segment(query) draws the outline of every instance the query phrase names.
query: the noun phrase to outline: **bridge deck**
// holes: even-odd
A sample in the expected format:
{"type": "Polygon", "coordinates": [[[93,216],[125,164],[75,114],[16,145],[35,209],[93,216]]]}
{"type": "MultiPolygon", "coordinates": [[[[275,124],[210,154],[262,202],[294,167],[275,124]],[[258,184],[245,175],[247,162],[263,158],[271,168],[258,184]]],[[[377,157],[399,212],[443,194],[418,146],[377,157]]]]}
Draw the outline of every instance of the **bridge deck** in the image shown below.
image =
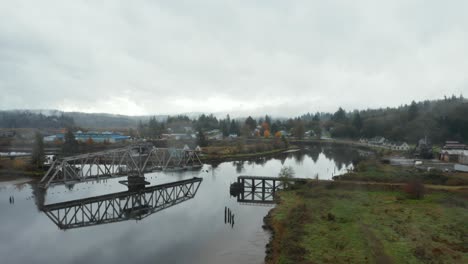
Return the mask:
{"type": "MultiPolygon", "coordinates": [[[[275,181],[279,180],[283,180],[284,179],[279,177],[263,176],[254,176],[242,175],[237,177],[239,178],[237,179],[246,179],[263,180],[275,180],[275,181]]],[[[288,181],[298,181],[311,180],[310,178],[287,178],[288,181]]]]}

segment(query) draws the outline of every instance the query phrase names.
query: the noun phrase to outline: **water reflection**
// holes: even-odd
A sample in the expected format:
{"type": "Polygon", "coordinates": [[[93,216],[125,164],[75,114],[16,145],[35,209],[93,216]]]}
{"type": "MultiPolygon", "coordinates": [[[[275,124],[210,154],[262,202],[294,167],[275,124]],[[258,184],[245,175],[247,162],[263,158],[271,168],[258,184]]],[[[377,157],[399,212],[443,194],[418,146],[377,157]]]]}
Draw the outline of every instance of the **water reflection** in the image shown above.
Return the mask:
{"type": "MultiPolygon", "coordinates": [[[[131,203],[133,196],[128,194],[127,187],[119,183],[119,179],[110,179],[97,182],[86,182],[65,186],[53,186],[45,192],[34,184],[17,185],[10,183],[0,184],[0,238],[2,263],[16,264],[27,263],[110,263],[114,264],[135,263],[151,263],[156,260],[161,263],[263,263],[265,247],[270,235],[262,230],[263,218],[273,206],[272,188],[265,184],[265,192],[258,188],[251,192],[247,191],[240,203],[227,192],[232,183],[237,182],[239,175],[250,175],[276,177],[283,166],[292,166],[297,178],[312,178],[318,173],[321,179],[331,179],[332,175],[342,173],[353,166],[353,160],[358,156],[357,151],[349,151],[343,148],[331,149],[324,145],[308,147],[295,153],[284,153],[273,157],[205,165],[200,171],[169,172],[154,172],[146,174],[146,180],[153,186],[172,183],[197,177],[203,178],[203,182],[193,198],[147,217],[135,224],[134,219],[143,218],[148,211],[143,199],[136,198],[137,204],[128,207],[130,211],[114,214],[130,220],[116,222],[112,224],[97,224],[83,228],[72,228],[63,233],[40,208],[69,202],[84,203],[87,199],[100,200],[91,207],[94,211],[101,202],[101,209],[113,206],[109,200],[105,201],[97,198],[109,194],[115,204],[131,203]],[[127,193],[122,201],[112,195],[117,193],[127,193]],[[226,206],[231,212],[231,224],[225,216],[226,206]],[[9,196],[14,196],[15,204],[9,204],[9,196]],[[255,201],[260,201],[268,203],[250,203],[252,196],[255,201]],[[244,206],[243,201],[250,204],[262,206],[244,206]]],[[[64,228],[68,228],[67,224],[83,224],[80,219],[88,216],[97,223],[101,219],[111,220],[112,213],[108,212],[108,217],[104,212],[90,214],[87,210],[83,210],[86,214],[74,218],[75,208],[59,207],[63,209],[57,219],[62,220],[68,209],[67,221],[58,224],[64,228]]]]}
{"type": "MultiPolygon", "coordinates": [[[[238,174],[253,171],[246,169],[246,167],[255,168],[255,172],[258,172],[258,165],[264,167],[266,164],[276,160],[280,162],[281,166],[289,165],[298,170],[297,172],[299,177],[310,178],[315,178],[316,174],[322,179],[332,179],[332,177],[352,169],[361,158],[364,154],[357,149],[330,145],[323,145],[317,144],[296,151],[280,153],[274,156],[254,158],[245,160],[233,161],[232,164],[235,168],[238,174]],[[326,163],[326,166],[318,166],[318,170],[307,170],[312,167],[317,167],[318,163],[326,163]],[[329,161],[331,161],[333,166],[330,166],[329,161]],[[306,168],[303,170],[300,168],[306,168]]],[[[266,176],[276,176],[279,171],[272,175],[270,171],[266,176]]],[[[219,164],[214,164],[212,168],[216,168],[219,164]]]]}
{"type": "Polygon", "coordinates": [[[60,229],[67,229],[97,225],[130,220],[142,220],[150,215],[167,208],[186,201],[195,197],[202,180],[201,178],[195,178],[149,187],[140,187],[139,189],[129,188],[129,191],[91,197],[64,202],[45,205],[39,205],[39,209],[45,213],[60,229]]]}

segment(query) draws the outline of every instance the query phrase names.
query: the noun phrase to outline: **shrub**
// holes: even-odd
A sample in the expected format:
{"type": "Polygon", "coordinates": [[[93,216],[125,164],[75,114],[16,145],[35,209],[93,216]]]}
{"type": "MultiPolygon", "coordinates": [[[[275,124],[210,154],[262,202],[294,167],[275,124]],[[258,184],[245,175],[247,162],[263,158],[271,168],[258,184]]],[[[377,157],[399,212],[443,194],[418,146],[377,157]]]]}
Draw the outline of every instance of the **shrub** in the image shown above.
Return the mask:
{"type": "Polygon", "coordinates": [[[279,173],[278,177],[283,178],[293,178],[295,174],[295,173],[292,167],[290,166],[284,166],[286,167],[282,167],[279,173]]]}
{"type": "Polygon", "coordinates": [[[420,199],[424,198],[425,192],[425,186],[420,182],[422,181],[413,180],[415,181],[408,182],[404,187],[404,191],[408,196],[411,199],[420,199]]]}
{"type": "Polygon", "coordinates": [[[27,166],[27,162],[25,160],[21,159],[15,159],[13,162],[13,168],[18,170],[25,169],[27,166]]]}

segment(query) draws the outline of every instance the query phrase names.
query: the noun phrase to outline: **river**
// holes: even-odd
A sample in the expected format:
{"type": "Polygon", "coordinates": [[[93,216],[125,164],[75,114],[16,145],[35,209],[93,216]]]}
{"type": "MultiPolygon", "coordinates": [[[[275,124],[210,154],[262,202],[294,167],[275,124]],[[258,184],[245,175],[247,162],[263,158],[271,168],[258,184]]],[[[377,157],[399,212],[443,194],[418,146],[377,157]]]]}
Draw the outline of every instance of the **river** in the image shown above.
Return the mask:
{"type": "Polygon", "coordinates": [[[170,172],[156,172],[146,174],[146,180],[153,186],[198,177],[203,179],[198,190],[193,198],[163,209],[140,220],[130,220],[62,230],[43,212],[39,210],[37,204],[50,204],[126,191],[127,187],[119,183],[119,179],[111,179],[99,182],[80,183],[70,186],[51,186],[43,196],[38,194],[35,183],[0,183],[0,254],[2,263],[146,263],[262,263],[265,256],[265,247],[270,235],[262,229],[263,218],[273,206],[239,204],[235,198],[229,195],[229,187],[239,175],[268,176],[277,176],[282,166],[290,166],[295,170],[295,177],[329,179],[334,175],[341,174],[352,168],[352,159],[357,156],[357,151],[346,147],[319,146],[315,145],[299,151],[268,158],[260,158],[254,161],[245,161],[223,162],[219,164],[205,164],[200,171],[170,172]],[[234,225],[225,222],[225,207],[235,215],[234,225]]]}

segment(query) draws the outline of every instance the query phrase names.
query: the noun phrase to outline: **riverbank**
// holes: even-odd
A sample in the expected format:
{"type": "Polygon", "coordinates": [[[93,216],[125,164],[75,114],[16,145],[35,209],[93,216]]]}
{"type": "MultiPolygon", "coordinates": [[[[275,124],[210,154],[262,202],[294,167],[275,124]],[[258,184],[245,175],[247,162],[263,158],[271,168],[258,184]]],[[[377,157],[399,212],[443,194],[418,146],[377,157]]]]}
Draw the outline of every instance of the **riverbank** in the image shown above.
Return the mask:
{"type": "Polygon", "coordinates": [[[17,158],[13,159],[1,158],[0,161],[0,181],[9,181],[24,178],[30,178],[31,180],[39,178],[44,175],[45,171],[40,169],[35,168],[34,166],[30,164],[30,158],[17,158]]]}
{"type": "Polygon", "coordinates": [[[286,151],[293,150],[297,149],[295,148],[280,148],[282,149],[277,149],[266,151],[250,153],[232,154],[226,154],[208,155],[204,155],[199,158],[203,162],[218,162],[233,161],[250,159],[255,158],[268,157],[282,153],[286,151]]]}
{"type": "Polygon", "coordinates": [[[373,184],[344,184],[337,182],[323,182],[311,181],[305,185],[281,192],[279,196],[279,203],[265,219],[265,225],[274,233],[267,249],[266,263],[422,263],[430,261],[437,263],[467,263],[468,259],[468,195],[468,188],[451,191],[438,191],[431,188],[423,199],[409,199],[398,185],[373,184]]]}

